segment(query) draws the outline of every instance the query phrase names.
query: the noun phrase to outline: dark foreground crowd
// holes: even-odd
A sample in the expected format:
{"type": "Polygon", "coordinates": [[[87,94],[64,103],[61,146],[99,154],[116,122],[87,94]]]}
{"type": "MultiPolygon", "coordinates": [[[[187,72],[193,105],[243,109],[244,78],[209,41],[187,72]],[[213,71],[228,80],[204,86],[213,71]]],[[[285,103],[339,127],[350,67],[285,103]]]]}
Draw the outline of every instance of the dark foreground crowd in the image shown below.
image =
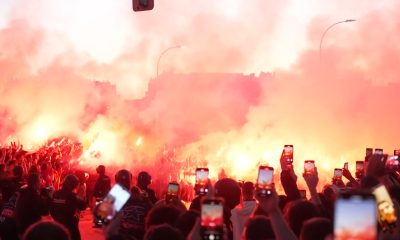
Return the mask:
{"type": "MultiPolygon", "coordinates": [[[[22,159],[26,159],[26,152],[14,144],[8,147],[2,147],[0,155],[0,187],[1,191],[0,210],[0,239],[45,240],[49,239],[66,240],[80,240],[79,221],[83,211],[89,209],[95,213],[114,185],[117,184],[130,193],[130,197],[120,211],[114,213],[110,219],[93,216],[93,227],[101,228],[104,234],[104,239],[132,240],[136,239],[157,240],[205,239],[214,240],[222,239],[247,240],[286,239],[320,240],[337,239],[400,239],[399,220],[400,184],[399,169],[395,167],[388,168],[386,162],[389,156],[382,154],[372,154],[365,157],[365,167],[353,177],[349,170],[345,167],[341,169],[342,176],[334,176],[331,183],[324,186],[320,192],[317,191],[319,178],[317,169],[302,174],[308,188],[306,197],[297,186],[297,178],[292,165],[286,162],[282,153],[280,178],[278,182],[282,185],[285,194],[278,195],[273,184],[266,194],[260,194],[260,185],[255,182],[239,182],[230,178],[223,178],[213,183],[209,182],[204,186],[207,191],[196,191],[197,195],[188,203],[182,200],[180,194],[172,196],[167,194],[157,196],[151,186],[151,175],[144,171],[137,174],[137,179],[133,179],[133,174],[127,169],[118,170],[112,178],[108,176],[105,166],[101,165],[96,168],[97,176],[94,186],[89,195],[86,184],[87,176],[81,171],[72,169],[64,170],[60,165],[61,158],[54,162],[45,154],[37,156],[29,156],[31,160],[28,167],[22,159]],[[390,204],[376,202],[377,208],[375,223],[364,230],[363,234],[356,236],[350,233],[338,235],[335,225],[343,222],[338,222],[337,203],[344,196],[370,196],[377,186],[383,186],[389,194],[390,204]],[[210,225],[217,234],[208,234],[203,217],[203,204],[208,199],[221,199],[223,205],[222,228],[218,229],[210,225]],[[43,216],[51,216],[52,221],[43,221],[43,216]],[[348,181],[343,181],[342,175],[348,181]]],[[[349,218],[339,221],[347,222],[349,218]]]]}

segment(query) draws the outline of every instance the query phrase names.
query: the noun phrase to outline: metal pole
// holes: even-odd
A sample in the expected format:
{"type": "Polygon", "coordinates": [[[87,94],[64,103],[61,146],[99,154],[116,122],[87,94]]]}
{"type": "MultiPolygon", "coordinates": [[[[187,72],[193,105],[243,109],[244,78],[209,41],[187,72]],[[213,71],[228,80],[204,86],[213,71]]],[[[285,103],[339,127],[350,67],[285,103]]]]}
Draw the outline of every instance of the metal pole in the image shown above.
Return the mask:
{"type": "Polygon", "coordinates": [[[173,46],[166,49],[161,53],[158,59],[157,64],[157,75],[156,75],[158,78],[159,74],[159,64],[162,57],[165,53],[172,49],[178,48],[182,48],[182,46],[180,45],[176,45],[178,46],[173,46]]]}
{"type": "Polygon", "coordinates": [[[322,35],[320,40],[319,53],[319,58],[321,61],[322,53],[322,46],[323,40],[327,32],[336,25],[337,25],[341,23],[345,23],[357,21],[354,19],[348,19],[346,20],[337,22],[331,25],[326,29],[322,35]]]}

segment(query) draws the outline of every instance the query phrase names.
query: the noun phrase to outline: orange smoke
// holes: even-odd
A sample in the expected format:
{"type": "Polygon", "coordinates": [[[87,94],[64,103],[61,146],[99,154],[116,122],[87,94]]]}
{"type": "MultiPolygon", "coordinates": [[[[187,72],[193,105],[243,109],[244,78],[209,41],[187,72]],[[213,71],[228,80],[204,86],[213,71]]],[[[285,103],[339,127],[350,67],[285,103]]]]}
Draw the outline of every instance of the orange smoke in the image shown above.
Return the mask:
{"type": "MultiPolygon", "coordinates": [[[[0,95],[0,142],[18,139],[26,146],[34,148],[48,138],[66,135],[77,136],[83,144],[85,153],[79,161],[90,166],[104,163],[121,167],[152,167],[158,163],[162,149],[167,146],[175,150],[172,158],[181,167],[190,170],[196,165],[209,167],[215,179],[223,168],[226,175],[240,179],[255,180],[258,164],[269,164],[279,172],[279,157],[284,144],[294,144],[295,170],[300,177],[305,159],[315,159],[323,183],[329,181],[335,167],[342,167],[344,162],[350,162],[350,170],[354,170],[355,161],[363,159],[365,147],[380,147],[390,154],[397,146],[399,111],[400,71],[397,67],[400,57],[398,42],[400,19],[398,3],[389,1],[378,8],[366,3],[357,14],[357,22],[351,25],[339,25],[329,32],[324,42],[322,58],[319,59],[319,43],[322,31],[333,22],[331,16],[308,16],[307,21],[297,23],[308,27],[293,33],[307,33],[304,39],[298,36],[282,41],[286,33],[281,32],[289,26],[293,1],[263,1],[259,0],[256,5],[236,3],[231,7],[198,3],[196,10],[182,12],[182,6],[194,4],[179,0],[174,4],[160,3],[153,12],[143,15],[123,11],[120,16],[128,22],[121,28],[127,31],[134,28],[122,42],[117,25],[107,28],[106,34],[89,46],[85,29],[78,28],[85,38],[79,39],[69,26],[57,31],[44,23],[47,15],[40,16],[34,21],[23,20],[23,16],[32,16],[34,1],[22,9],[11,11],[12,18],[0,31],[0,95]],[[172,51],[164,56],[159,77],[155,77],[156,60],[164,49],[177,43],[188,45],[187,49],[172,51]],[[107,58],[103,56],[104,38],[109,45],[118,41],[120,49],[107,58]],[[293,46],[299,46],[291,53],[281,49],[293,46]],[[271,69],[274,65],[272,75],[261,73],[271,69]],[[240,74],[218,74],[224,72],[237,72],[240,74]],[[255,71],[262,74],[241,74],[255,71]],[[195,164],[182,164],[191,161],[195,164]]],[[[338,11],[345,6],[338,4],[332,7],[338,11]]],[[[79,16],[91,15],[82,10],[79,16]]],[[[83,21],[81,26],[94,26],[83,21]]],[[[55,26],[63,26],[60,22],[55,21],[55,26]]],[[[41,5],[41,11],[46,12],[46,8],[41,5]]]]}

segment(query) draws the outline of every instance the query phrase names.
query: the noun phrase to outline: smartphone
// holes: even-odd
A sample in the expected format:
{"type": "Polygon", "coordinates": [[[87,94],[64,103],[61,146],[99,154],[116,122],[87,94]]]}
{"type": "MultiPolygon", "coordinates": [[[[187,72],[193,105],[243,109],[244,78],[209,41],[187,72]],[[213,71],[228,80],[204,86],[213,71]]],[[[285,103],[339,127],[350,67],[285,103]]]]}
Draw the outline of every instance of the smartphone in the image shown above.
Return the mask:
{"type": "Polygon", "coordinates": [[[284,145],[284,154],[283,154],[286,161],[286,164],[290,167],[294,166],[293,165],[293,145],[284,145]]]}
{"type": "Polygon", "coordinates": [[[196,171],[196,181],[195,185],[196,193],[200,195],[205,195],[208,191],[208,187],[209,169],[207,168],[197,168],[196,171]]]}
{"type": "Polygon", "coordinates": [[[315,164],[314,160],[305,160],[304,165],[304,173],[307,175],[312,175],[314,173],[315,169],[315,164]]]}
{"type": "Polygon", "coordinates": [[[335,202],[334,211],[334,239],[338,240],[353,239],[373,240],[377,239],[377,211],[375,198],[372,194],[342,193],[335,202]]]}
{"type": "Polygon", "coordinates": [[[273,185],[273,174],[274,170],[272,167],[264,166],[260,166],[259,168],[257,182],[257,194],[261,197],[266,197],[272,193],[273,185]]]}
{"type": "Polygon", "coordinates": [[[114,217],[122,208],[129,199],[130,197],[130,193],[121,186],[119,184],[115,184],[111,189],[104,199],[95,207],[94,212],[95,217],[100,218],[98,219],[110,220],[114,218],[114,217]]]}
{"type": "Polygon", "coordinates": [[[207,240],[220,240],[224,239],[223,228],[224,230],[223,205],[223,199],[219,198],[206,198],[202,200],[201,209],[201,231],[202,239],[207,240]]]}
{"type": "Polygon", "coordinates": [[[394,155],[399,156],[400,156],[400,149],[395,149],[394,151],[394,155]]]}
{"type": "Polygon", "coordinates": [[[376,148],[375,150],[375,154],[378,155],[382,155],[383,153],[383,149],[379,148],[376,148]]]}
{"type": "Polygon", "coordinates": [[[356,178],[360,179],[361,178],[364,176],[364,161],[356,161],[356,178]]]}
{"type": "Polygon", "coordinates": [[[170,182],[168,185],[168,187],[166,197],[166,202],[168,203],[171,199],[176,198],[178,198],[179,194],[179,184],[175,182],[170,182]]]}
{"type": "Polygon", "coordinates": [[[300,197],[303,199],[307,199],[306,194],[306,190],[302,189],[299,189],[300,197]]]}
{"type": "Polygon", "coordinates": [[[386,161],[385,164],[386,169],[392,171],[396,171],[400,169],[399,162],[399,157],[398,155],[394,155],[392,156],[388,156],[386,161]]]}
{"type": "Polygon", "coordinates": [[[348,162],[345,162],[344,165],[344,169],[348,170],[348,162]]]}
{"type": "Polygon", "coordinates": [[[366,155],[364,156],[368,157],[372,155],[373,153],[373,148],[366,148],[366,155]]]}
{"type": "Polygon", "coordinates": [[[378,213],[378,220],[380,225],[384,231],[396,226],[397,216],[394,206],[393,202],[385,186],[381,184],[380,185],[376,187],[373,191],[374,197],[375,195],[377,205],[378,213]]]}
{"type": "Polygon", "coordinates": [[[334,174],[333,178],[334,180],[338,180],[338,181],[342,180],[343,170],[340,168],[335,168],[334,170],[334,174]]]}

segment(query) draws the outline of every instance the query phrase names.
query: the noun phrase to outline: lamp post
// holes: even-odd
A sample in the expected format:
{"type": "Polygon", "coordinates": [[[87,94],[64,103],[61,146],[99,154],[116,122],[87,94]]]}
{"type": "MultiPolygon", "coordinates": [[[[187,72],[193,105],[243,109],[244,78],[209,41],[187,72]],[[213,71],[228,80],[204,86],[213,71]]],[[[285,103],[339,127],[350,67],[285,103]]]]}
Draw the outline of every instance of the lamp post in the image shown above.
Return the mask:
{"type": "Polygon", "coordinates": [[[158,59],[157,64],[157,78],[159,75],[159,64],[161,59],[164,54],[165,54],[170,50],[178,48],[183,48],[183,46],[181,45],[175,45],[177,46],[173,46],[166,49],[161,53],[158,59]]]}
{"type": "Polygon", "coordinates": [[[322,43],[324,38],[326,34],[330,29],[336,25],[337,25],[341,23],[347,23],[357,21],[354,19],[348,19],[346,20],[337,22],[331,25],[326,29],[322,35],[320,41],[319,54],[319,58],[321,61],[322,49],[322,43]]]}

